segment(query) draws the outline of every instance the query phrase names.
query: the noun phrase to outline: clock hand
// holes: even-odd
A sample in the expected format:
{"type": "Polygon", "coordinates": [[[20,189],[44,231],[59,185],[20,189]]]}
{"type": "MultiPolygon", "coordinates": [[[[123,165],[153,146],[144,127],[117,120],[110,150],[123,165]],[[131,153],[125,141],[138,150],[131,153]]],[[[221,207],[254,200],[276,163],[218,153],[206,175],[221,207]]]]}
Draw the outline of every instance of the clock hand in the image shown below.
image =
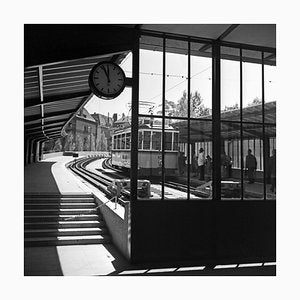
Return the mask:
{"type": "Polygon", "coordinates": [[[108,83],[110,83],[109,69],[109,66],[107,66],[107,73],[108,83]]]}
{"type": "Polygon", "coordinates": [[[104,72],[108,80],[109,83],[110,81],[109,74],[107,70],[106,70],[104,66],[101,67],[101,68],[104,72]]]}

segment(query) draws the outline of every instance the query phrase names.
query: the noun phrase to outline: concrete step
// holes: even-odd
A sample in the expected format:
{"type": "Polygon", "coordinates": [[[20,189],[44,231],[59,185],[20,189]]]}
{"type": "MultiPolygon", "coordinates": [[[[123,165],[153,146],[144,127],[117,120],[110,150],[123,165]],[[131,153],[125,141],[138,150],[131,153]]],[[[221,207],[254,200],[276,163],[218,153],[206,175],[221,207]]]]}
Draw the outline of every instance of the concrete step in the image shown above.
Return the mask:
{"type": "Polygon", "coordinates": [[[100,220],[80,220],[74,219],[76,220],[62,221],[51,221],[37,222],[39,221],[33,222],[25,222],[24,226],[26,231],[26,229],[39,229],[56,228],[54,229],[63,228],[77,228],[79,227],[84,228],[95,227],[102,228],[106,227],[104,221],[100,220]]]}
{"type": "Polygon", "coordinates": [[[81,203],[79,202],[88,203],[95,203],[94,197],[93,199],[92,197],[86,198],[79,197],[77,198],[68,197],[62,198],[55,198],[51,197],[53,198],[24,198],[24,202],[25,204],[28,203],[70,203],[68,202],[75,203],[81,203]]]}
{"type": "Polygon", "coordinates": [[[76,236],[91,235],[108,234],[108,230],[105,228],[90,227],[86,228],[77,227],[75,228],[60,228],[54,229],[56,228],[40,229],[26,229],[24,233],[25,238],[34,237],[48,237],[69,236],[76,236]]]}
{"type": "Polygon", "coordinates": [[[93,196],[92,194],[80,193],[75,194],[71,193],[63,194],[43,193],[39,193],[33,194],[27,193],[29,194],[24,194],[24,198],[26,199],[27,198],[93,198],[93,196]]]}
{"type": "Polygon", "coordinates": [[[85,214],[81,215],[77,214],[57,214],[55,215],[25,215],[24,217],[25,223],[34,222],[47,222],[52,221],[50,222],[57,221],[90,221],[99,220],[101,219],[99,215],[95,214],[85,214]]]}
{"type": "Polygon", "coordinates": [[[94,203],[85,203],[81,202],[75,203],[37,203],[27,202],[29,203],[25,203],[25,209],[51,209],[70,208],[68,209],[77,208],[89,208],[91,209],[96,207],[96,204],[94,203]]]}
{"type": "Polygon", "coordinates": [[[50,209],[25,209],[24,212],[25,216],[44,215],[58,215],[56,214],[70,215],[85,214],[89,214],[96,213],[96,210],[91,208],[81,208],[75,209],[61,208],[55,209],[48,208],[50,209]]]}
{"type": "Polygon", "coordinates": [[[76,245],[97,244],[111,243],[111,239],[109,236],[105,235],[88,235],[86,236],[71,236],[49,237],[35,237],[25,238],[24,241],[25,247],[43,246],[66,245],[76,245]]]}

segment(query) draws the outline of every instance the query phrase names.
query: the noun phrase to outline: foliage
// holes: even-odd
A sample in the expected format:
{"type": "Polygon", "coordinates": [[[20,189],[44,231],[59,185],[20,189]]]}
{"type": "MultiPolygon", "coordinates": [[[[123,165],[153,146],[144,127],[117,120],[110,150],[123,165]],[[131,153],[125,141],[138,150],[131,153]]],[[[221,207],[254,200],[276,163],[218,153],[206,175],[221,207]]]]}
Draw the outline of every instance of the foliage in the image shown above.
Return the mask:
{"type": "Polygon", "coordinates": [[[61,140],[60,138],[56,140],[54,146],[53,150],[54,152],[58,152],[62,151],[62,145],[61,140]]]}
{"type": "MultiPolygon", "coordinates": [[[[170,101],[166,100],[166,111],[169,116],[180,117],[187,117],[188,107],[188,95],[186,91],[183,91],[183,94],[176,105],[173,101],[170,101]]],[[[191,93],[190,96],[190,104],[191,102],[190,115],[192,117],[196,117],[205,116],[210,114],[210,112],[209,108],[206,108],[203,103],[203,99],[198,91],[195,91],[195,94],[191,93]]]]}
{"type": "Polygon", "coordinates": [[[259,98],[259,97],[255,97],[257,98],[254,98],[252,102],[248,104],[248,106],[252,106],[262,104],[262,99],[259,98]]]}

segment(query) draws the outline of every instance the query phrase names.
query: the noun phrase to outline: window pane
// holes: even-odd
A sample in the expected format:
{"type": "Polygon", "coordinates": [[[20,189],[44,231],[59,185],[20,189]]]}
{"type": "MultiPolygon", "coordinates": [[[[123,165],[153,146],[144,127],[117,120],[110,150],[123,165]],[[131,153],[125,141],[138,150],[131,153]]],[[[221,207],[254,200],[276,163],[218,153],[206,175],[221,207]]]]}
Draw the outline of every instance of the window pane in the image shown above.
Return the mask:
{"type": "Polygon", "coordinates": [[[143,150],[150,150],[151,136],[151,131],[147,130],[146,130],[144,131],[143,132],[143,150]]]}
{"type": "Polygon", "coordinates": [[[262,122],[262,61],[261,52],[247,50],[243,50],[242,52],[243,66],[242,64],[243,70],[243,122],[262,122]]]}
{"type": "Polygon", "coordinates": [[[161,150],[161,132],[156,131],[152,131],[152,146],[151,150],[161,150]]]}
{"type": "Polygon", "coordinates": [[[187,200],[187,152],[186,135],[186,131],[180,127],[187,122],[185,120],[173,119],[166,119],[165,122],[165,146],[164,158],[165,170],[165,190],[164,199],[170,200],[174,199],[178,199],[187,200]],[[170,139],[174,135],[174,140],[170,139]]]}
{"type": "Polygon", "coordinates": [[[147,114],[162,115],[162,82],[163,58],[162,45],[163,39],[161,38],[149,37],[141,36],[141,42],[144,49],[140,49],[140,59],[139,94],[139,114],[147,114]]]}
{"type": "Polygon", "coordinates": [[[129,149],[131,148],[131,133],[127,133],[126,136],[126,147],[124,148],[129,149]]]}
{"type": "Polygon", "coordinates": [[[157,119],[151,118],[151,123],[149,118],[143,118],[145,117],[139,119],[139,135],[143,137],[142,140],[142,147],[138,151],[138,199],[143,200],[143,199],[160,200],[162,197],[162,164],[161,141],[161,135],[162,131],[161,120],[157,119]],[[144,193],[146,188],[150,190],[148,194],[144,193]]]}
{"type": "Polygon", "coordinates": [[[225,120],[236,121],[240,121],[240,72],[239,49],[235,49],[226,47],[221,47],[221,110],[221,119],[225,120]],[[233,56],[236,60],[232,60],[233,56]]]}
{"type": "Polygon", "coordinates": [[[121,149],[125,149],[125,134],[122,134],[121,137],[121,149]]]}
{"type": "Polygon", "coordinates": [[[262,124],[243,124],[243,141],[244,171],[244,199],[264,199],[264,178],[263,157],[263,153],[264,149],[262,124]]]}
{"type": "Polygon", "coordinates": [[[211,56],[207,57],[207,53],[203,53],[201,50],[204,46],[203,44],[191,43],[191,79],[190,84],[191,92],[190,113],[191,117],[196,118],[200,118],[211,114],[212,104],[212,61],[211,56]]]}
{"type": "Polygon", "coordinates": [[[117,136],[114,136],[113,139],[113,149],[117,149],[117,136]]]}
{"type": "Polygon", "coordinates": [[[266,190],[267,199],[270,199],[275,200],[276,198],[276,125],[272,126],[267,126],[265,127],[266,145],[268,148],[268,150],[266,150],[267,158],[267,192],[266,190]]]}
{"type": "Polygon", "coordinates": [[[165,114],[168,116],[174,116],[187,117],[187,101],[188,97],[187,92],[188,61],[187,50],[188,45],[187,42],[171,40],[167,39],[166,42],[166,70],[165,85],[166,83],[165,97],[166,101],[165,106],[165,114]]]}
{"type": "Polygon", "coordinates": [[[174,151],[178,151],[179,147],[178,142],[178,134],[179,133],[175,132],[173,134],[174,139],[173,142],[173,149],[174,151]]]}
{"type": "Polygon", "coordinates": [[[201,199],[211,199],[212,195],[212,129],[212,121],[198,121],[192,120],[190,123],[190,158],[189,162],[190,166],[190,200],[201,199]]]}
{"type": "Polygon", "coordinates": [[[143,133],[144,132],[140,131],[138,133],[138,149],[142,149],[143,147],[143,133]]]}
{"type": "MultiPolygon", "coordinates": [[[[166,150],[173,150],[172,147],[172,139],[173,133],[171,132],[165,132],[164,148],[166,150]]],[[[174,150],[176,151],[176,145],[174,150]]]]}

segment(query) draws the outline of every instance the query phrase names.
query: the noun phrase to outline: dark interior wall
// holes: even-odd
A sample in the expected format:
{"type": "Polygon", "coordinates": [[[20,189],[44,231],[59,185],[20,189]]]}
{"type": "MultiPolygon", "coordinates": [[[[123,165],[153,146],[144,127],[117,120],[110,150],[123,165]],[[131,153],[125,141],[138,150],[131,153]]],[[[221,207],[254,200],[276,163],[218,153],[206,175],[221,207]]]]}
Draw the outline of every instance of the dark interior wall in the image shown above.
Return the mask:
{"type": "Polygon", "coordinates": [[[205,263],[231,263],[275,261],[276,236],[275,229],[275,201],[223,201],[219,202],[207,201],[150,201],[144,202],[140,201],[134,204],[135,218],[132,222],[137,224],[132,230],[132,262],[157,261],[172,261],[176,260],[189,261],[194,260],[205,263]]]}
{"type": "Polygon", "coordinates": [[[48,63],[50,63],[101,55],[127,50],[132,48],[133,38],[134,31],[130,28],[124,28],[116,26],[99,24],[24,24],[24,63],[25,67],[48,63]]]}

